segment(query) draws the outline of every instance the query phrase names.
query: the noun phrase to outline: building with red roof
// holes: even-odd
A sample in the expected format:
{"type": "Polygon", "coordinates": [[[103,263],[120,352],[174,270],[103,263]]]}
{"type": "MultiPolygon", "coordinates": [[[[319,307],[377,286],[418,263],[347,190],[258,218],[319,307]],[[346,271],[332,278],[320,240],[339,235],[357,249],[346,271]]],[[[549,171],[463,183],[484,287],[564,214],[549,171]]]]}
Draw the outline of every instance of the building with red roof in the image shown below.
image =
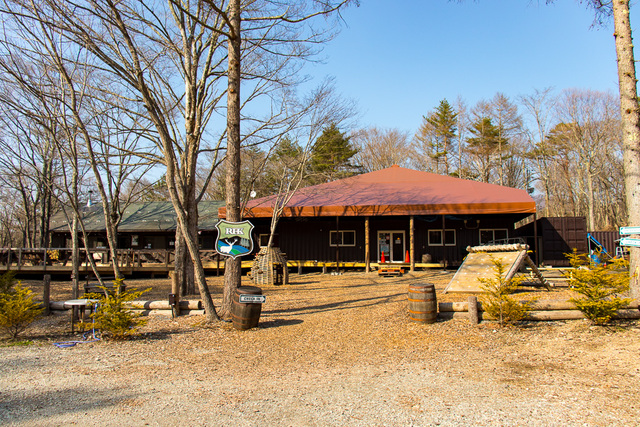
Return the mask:
{"type": "MultiPolygon", "coordinates": [[[[350,263],[366,263],[380,261],[383,255],[388,262],[405,262],[408,254],[411,262],[438,262],[445,265],[459,264],[466,254],[466,247],[514,237],[516,222],[535,214],[536,206],[531,196],[524,190],[440,175],[393,166],[388,168],[298,190],[285,206],[276,230],[277,244],[290,260],[350,263]]],[[[268,238],[270,222],[276,195],[253,200],[248,203],[243,216],[255,225],[259,240],[263,245],[268,238]]],[[[219,217],[225,217],[225,208],[220,208],[219,217]]]]}

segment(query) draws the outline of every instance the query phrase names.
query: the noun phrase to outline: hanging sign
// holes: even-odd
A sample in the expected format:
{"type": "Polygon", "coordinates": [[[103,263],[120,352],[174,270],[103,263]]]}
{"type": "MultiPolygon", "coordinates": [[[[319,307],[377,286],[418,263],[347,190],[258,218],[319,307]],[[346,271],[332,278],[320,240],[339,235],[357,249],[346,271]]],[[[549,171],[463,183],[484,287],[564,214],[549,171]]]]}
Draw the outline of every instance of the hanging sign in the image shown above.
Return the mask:
{"type": "Polygon", "coordinates": [[[628,227],[620,227],[619,234],[623,235],[640,234],[640,227],[634,226],[630,226],[628,227]]]}
{"type": "Polygon", "coordinates": [[[215,245],[216,251],[223,256],[229,256],[233,258],[250,254],[253,249],[252,231],[254,227],[249,221],[236,222],[232,222],[224,220],[220,220],[216,225],[218,232],[218,236],[215,245]]]}

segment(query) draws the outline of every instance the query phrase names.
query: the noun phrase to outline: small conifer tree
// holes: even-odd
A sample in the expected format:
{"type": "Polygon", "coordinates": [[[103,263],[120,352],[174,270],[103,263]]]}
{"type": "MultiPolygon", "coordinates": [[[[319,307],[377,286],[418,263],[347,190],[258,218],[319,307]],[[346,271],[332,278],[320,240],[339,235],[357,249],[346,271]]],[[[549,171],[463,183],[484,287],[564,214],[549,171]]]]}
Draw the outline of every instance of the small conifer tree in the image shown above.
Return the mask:
{"type": "Polygon", "coordinates": [[[574,249],[573,253],[566,254],[573,269],[566,275],[573,290],[583,297],[570,299],[585,316],[589,320],[598,325],[602,325],[608,323],[618,310],[629,303],[631,299],[619,296],[629,291],[629,280],[628,263],[623,259],[613,259],[605,263],[593,263],[587,254],[580,254],[574,249]]]}
{"type": "Polygon", "coordinates": [[[0,276],[0,294],[8,294],[12,293],[12,289],[16,282],[15,277],[15,272],[11,271],[8,271],[0,276]]]}
{"type": "Polygon", "coordinates": [[[12,339],[16,339],[21,332],[25,331],[32,322],[45,310],[38,304],[33,301],[33,292],[29,289],[23,287],[19,281],[15,286],[7,288],[5,292],[0,293],[0,329],[9,335],[12,339]]]}
{"type": "MultiPolygon", "coordinates": [[[[127,308],[126,303],[138,299],[141,295],[150,290],[150,288],[140,291],[135,289],[123,291],[116,294],[110,294],[107,292],[104,294],[91,294],[88,296],[99,300],[96,310],[92,315],[95,322],[95,327],[100,330],[103,338],[110,338],[116,340],[122,340],[137,333],[139,328],[143,326],[147,323],[147,319],[127,308]]],[[[122,279],[116,279],[114,283],[116,289],[119,289],[122,279]]],[[[102,287],[106,291],[106,288],[102,287]]]]}
{"type": "Polygon", "coordinates": [[[511,297],[523,279],[514,277],[508,280],[506,278],[506,269],[502,259],[491,256],[491,260],[493,264],[494,277],[490,278],[478,278],[481,284],[481,288],[486,292],[485,296],[481,298],[483,309],[489,315],[498,319],[501,327],[505,324],[514,324],[524,319],[530,309],[534,301],[522,302],[518,301],[511,297]]]}

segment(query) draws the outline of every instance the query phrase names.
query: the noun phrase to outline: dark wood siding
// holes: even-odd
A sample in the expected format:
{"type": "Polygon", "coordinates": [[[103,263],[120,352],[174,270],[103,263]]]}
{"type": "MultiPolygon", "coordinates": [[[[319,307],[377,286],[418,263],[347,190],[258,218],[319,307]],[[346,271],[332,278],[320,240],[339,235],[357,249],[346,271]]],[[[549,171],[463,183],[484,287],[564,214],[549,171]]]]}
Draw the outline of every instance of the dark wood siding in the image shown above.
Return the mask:
{"type": "MultiPolygon", "coordinates": [[[[293,220],[285,219],[280,221],[277,228],[277,232],[279,236],[280,248],[290,260],[321,261],[359,261],[364,262],[364,245],[365,241],[364,230],[364,218],[340,218],[337,225],[335,219],[297,219],[293,220]],[[338,247],[330,245],[330,234],[331,230],[350,231],[355,231],[355,246],[342,246],[338,247]]],[[[268,227],[255,226],[259,234],[268,233],[268,227]]]]}
{"type": "MultiPolygon", "coordinates": [[[[340,217],[337,223],[335,218],[284,218],[280,220],[277,229],[280,247],[290,260],[316,261],[336,261],[337,257],[342,262],[365,262],[365,218],[340,217]],[[355,246],[342,246],[338,248],[330,245],[330,234],[332,230],[355,230],[355,246]]],[[[507,229],[509,238],[515,236],[513,224],[523,217],[517,215],[458,217],[447,215],[444,219],[444,230],[455,230],[455,245],[429,245],[429,230],[443,230],[443,216],[437,216],[416,216],[414,220],[415,228],[415,250],[414,259],[418,262],[422,262],[423,255],[430,255],[430,262],[439,263],[444,261],[448,265],[459,265],[467,254],[466,247],[480,244],[480,229],[507,229]]],[[[406,251],[410,249],[410,216],[400,216],[398,217],[370,217],[370,246],[371,262],[378,262],[378,252],[377,239],[379,231],[404,231],[406,251]]],[[[255,243],[257,235],[269,233],[269,224],[267,219],[253,219],[255,243]]]]}
{"type": "MultiPolygon", "coordinates": [[[[616,250],[619,246],[617,242],[620,238],[620,235],[618,231],[591,231],[590,233],[605,249],[609,255],[614,256],[616,255],[616,250]]],[[[593,246],[592,249],[596,249],[593,246]]]]}
{"type": "MultiPolygon", "coordinates": [[[[588,253],[586,222],[585,217],[544,217],[537,220],[538,246],[538,254],[537,261],[539,264],[548,265],[556,267],[563,267],[570,266],[565,254],[572,252],[574,248],[580,253],[588,253]]],[[[518,230],[521,235],[525,237],[532,250],[534,249],[534,230],[533,223],[530,223],[518,230]]]]}
{"type": "Polygon", "coordinates": [[[586,226],[586,221],[584,217],[558,217],[556,218],[541,218],[540,225],[543,244],[541,254],[543,264],[549,264],[555,266],[570,266],[565,254],[570,253],[574,248],[580,253],[584,253],[588,252],[586,226]]]}

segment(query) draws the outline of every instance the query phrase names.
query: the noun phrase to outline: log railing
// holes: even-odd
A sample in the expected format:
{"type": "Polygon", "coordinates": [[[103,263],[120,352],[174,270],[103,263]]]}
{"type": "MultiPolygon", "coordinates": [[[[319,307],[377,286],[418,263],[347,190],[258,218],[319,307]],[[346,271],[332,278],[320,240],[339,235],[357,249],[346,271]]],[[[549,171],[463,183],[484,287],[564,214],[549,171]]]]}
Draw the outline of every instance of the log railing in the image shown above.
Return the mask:
{"type": "MultiPolygon", "coordinates": [[[[0,270],[11,270],[32,269],[37,266],[45,269],[49,267],[71,267],[72,249],[68,248],[0,248],[0,270]]],[[[120,268],[162,267],[171,268],[175,260],[175,254],[173,250],[165,249],[116,249],[116,261],[120,268]]],[[[96,265],[102,267],[112,266],[113,259],[109,250],[105,248],[94,248],[87,250],[83,248],[79,250],[81,265],[89,268],[89,256],[93,259],[96,265]]],[[[218,262],[218,255],[215,250],[201,250],[200,255],[203,263],[218,262]]]]}

